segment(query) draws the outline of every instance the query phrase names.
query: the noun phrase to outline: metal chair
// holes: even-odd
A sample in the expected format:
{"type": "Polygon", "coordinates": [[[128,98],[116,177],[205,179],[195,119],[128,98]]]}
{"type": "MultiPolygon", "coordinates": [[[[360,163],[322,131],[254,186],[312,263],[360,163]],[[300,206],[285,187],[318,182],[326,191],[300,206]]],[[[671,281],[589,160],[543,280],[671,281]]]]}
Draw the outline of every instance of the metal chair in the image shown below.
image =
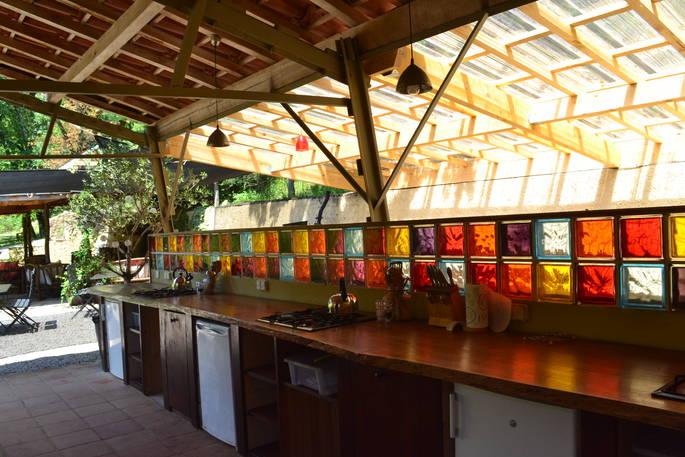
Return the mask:
{"type": "Polygon", "coordinates": [[[0,324],[3,328],[6,334],[13,326],[21,324],[26,326],[33,331],[37,330],[40,324],[38,323],[26,314],[32,303],[32,298],[34,289],[35,275],[36,271],[35,268],[27,268],[26,272],[28,276],[28,287],[26,295],[22,297],[14,299],[4,305],[0,305],[0,309],[10,316],[11,320],[10,324],[0,324]]]}

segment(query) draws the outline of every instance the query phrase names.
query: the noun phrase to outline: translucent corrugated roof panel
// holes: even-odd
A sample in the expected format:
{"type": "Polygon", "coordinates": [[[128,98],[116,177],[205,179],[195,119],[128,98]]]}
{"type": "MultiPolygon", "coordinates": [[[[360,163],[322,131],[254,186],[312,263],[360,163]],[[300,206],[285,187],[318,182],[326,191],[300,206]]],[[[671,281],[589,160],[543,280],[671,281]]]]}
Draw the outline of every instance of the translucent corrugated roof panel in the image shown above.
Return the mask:
{"type": "Polygon", "coordinates": [[[497,57],[492,55],[488,55],[462,63],[459,69],[463,72],[488,82],[496,82],[506,79],[510,79],[517,76],[525,76],[527,73],[497,57]]]}
{"type": "Polygon", "coordinates": [[[614,85],[623,81],[619,78],[611,73],[599,64],[589,64],[558,72],[557,77],[559,82],[570,87],[576,87],[580,93],[609,86],[614,85]]]}
{"type": "Polygon", "coordinates": [[[539,143],[533,142],[534,143],[529,143],[516,146],[520,149],[520,150],[525,151],[532,153],[538,153],[552,150],[554,148],[551,148],[545,145],[539,143]]]}
{"type": "Polygon", "coordinates": [[[612,141],[618,142],[619,141],[627,141],[632,140],[643,139],[643,136],[632,130],[626,129],[624,130],[620,130],[609,132],[604,133],[601,135],[612,141]]]}
{"type": "Polygon", "coordinates": [[[466,148],[475,149],[473,150],[491,149],[494,147],[487,143],[481,142],[470,138],[467,138],[454,141],[455,146],[461,144],[466,148]]]}
{"type": "Polygon", "coordinates": [[[240,120],[228,117],[224,118],[222,118],[221,121],[224,124],[231,124],[236,126],[239,127],[247,129],[254,127],[255,127],[256,124],[247,122],[240,120]]]}
{"type": "MultiPolygon", "coordinates": [[[[439,144],[429,144],[421,146],[421,150],[428,152],[443,154],[447,156],[453,156],[460,153],[455,150],[439,144]]],[[[465,156],[470,158],[472,156],[465,156]]]]}
{"type": "Polygon", "coordinates": [[[648,125],[672,121],[676,121],[678,118],[662,108],[658,106],[651,106],[649,107],[641,108],[627,111],[624,116],[642,125],[648,125]]]}
{"type": "MultiPolygon", "coordinates": [[[[300,126],[291,118],[284,118],[277,121],[277,125],[280,127],[289,129],[290,130],[300,130],[300,126]]],[[[316,125],[311,124],[308,124],[309,129],[315,132],[318,132],[326,128],[316,125]]]]}
{"type": "Polygon", "coordinates": [[[618,122],[617,122],[606,116],[593,116],[585,118],[574,120],[573,123],[581,127],[588,129],[594,130],[598,132],[603,132],[610,131],[626,129],[624,125],[618,122]]]}
{"type": "Polygon", "coordinates": [[[544,31],[548,30],[519,10],[514,9],[506,11],[493,16],[489,17],[483,26],[480,33],[485,35],[502,43],[510,42],[522,36],[528,35],[532,32],[537,31],[544,31]]]}
{"type": "Polygon", "coordinates": [[[325,133],[328,138],[337,139],[338,143],[351,142],[357,142],[356,138],[354,135],[341,132],[334,130],[330,130],[325,133]]]}
{"type": "Polygon", "coordinates": [[[540,5],[546,7],[559,16],[565,19],[568,19],[583,15],[614,6],[621,6],[625,5],[625,1],[609,0],[538,0],[540,5]]]}
{"type": "Polygon", "coordinates": [[[325,122],[332,123],[346,124],[354,121],[353,119],[330,112],[317,109],[312,109],[307,112],[305,116],[310,116],[325,122]]]}
{"type": "Polygon", "coordinates": [[[265,127],[256,127],[254,130],[268,136],[276,138],[280,140],[290,141],[295,138],[295,135],[293,134],[265,127]]]}
{"type": "Polygon", "coordinates": [[[565,94],[552,86],[537,78],[533,78],[513,84],[509,84],[502,87],[503,90],[513,95],[521,97],[528,100],[543,100],[563,97],[565,94]]]}
{"type": "Polygon", "coordinates": [[[655,126],[649,128],[649,132],[655,135],[657,135],[663,138],[670,138],[679,135],[685,134],[685,122],[681,121],[673,123],[655,126]]]}
{"type": "Polygon", "coordinates": [[[543,37],[511,47],[514,58],[523,62],[528,61],[542,68],[564,64],[586,58],[586,56],[568,43],[555,35],[551,35],[543,37]]]}
{"type": "Polygon", "coordinates": [[[382,120],[386,120],[391,123],[395,124],[399,127],[405,127],[408,129],[414,129],[418,125],[418,121],[415,120],[409,117],[394,113],[391,113],[386,115],[381,118],[382,120]]]}
{"type": "Polygon", "coordinates": [[[378,103],[391,106],[398,105],[401,107],[409,108],[426,102],[424,98],[406,95],[397,93],[394,88],[384,87],[369,92],[370,98],[372,103],[378,103]]]}
{"type": "Polygon", "coordinates": [[[577,33],[585,35],[602,44],[609,49],[616,49],[627,46],[636,44],[659,37],[658,33],[634,11],[631,10],[620,14],[609,16],[576,28],[577,33]]]}
{"type": "Polygon", "coordinates": [[[622,56],[617,59],[619,64],[634,73],[645,77],[663,74],[671,74],[680,73],[685,71],[685,58],[673,47],[669,45],[647,50],[630,55],[622,56]]]}
{"type": "MultiPolygon", "coordinates": [[[[438,105],[435,108],[430,118],[431,121],[455,121],[470,118],[470,116],[460,112],[442,107],[438,105]]],[[[427,110],[427,106],[414,107],[414,111],[416,115],[422,117],[427,110]]]]}
{"type": "Polygon", "coordinates": [[[496,133],[488,135],[493,139],[508,143],[514,145],[520,143],[528,143],[530,140],[522,136],[513,133],[507,132],[503,132],[499,133],[496,133]]]}
{"type": "Polygon", "coordinates": [[[310,84],[306,84],[308,85],[301,86],[292,90],[291,92],[296,94],[313,96],[336,97],[341,97],[341,95],[337,93],[321,88],[315,86],[310,84]]]}
{"type": "Polygon", "coordinates": [[[266,122],[270,122],[281,117],[280,115],[267,112],[251,108],[246,108],[240,112],[246,115],[254,117],[266,122]]]}
{"type": "Polygon", "coordinates": [[[663,20],[672,22],[681,32],[685,30],[685,3],[681,0],[663,0],[655,4],[658,14],[663,16],[663,20]]]}
{"type": "MultiPolygon", "coordinates": [[[[464,45],[465,40],[451,32],[446,32],[420,41],[414,44],[414,51],[444,63],[453,62],[456,57],[464,45]]],[[[468,57],[483,52],[483,49],[473,43],[465,56],[468,57]]]]}

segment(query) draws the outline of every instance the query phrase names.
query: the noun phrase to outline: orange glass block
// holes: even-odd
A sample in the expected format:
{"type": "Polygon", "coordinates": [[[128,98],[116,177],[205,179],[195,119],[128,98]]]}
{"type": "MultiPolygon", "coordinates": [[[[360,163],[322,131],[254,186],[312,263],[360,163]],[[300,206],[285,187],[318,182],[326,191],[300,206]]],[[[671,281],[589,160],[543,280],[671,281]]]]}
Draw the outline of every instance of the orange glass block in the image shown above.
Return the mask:
{"type": "Polygon", "coordinates": [[[440,255],[459,256],[464,256],[464,240],[463,233],[465,228],[461,225],[440,225],[438,231],[438,251],[440,255]]]}
{"type": "Polygon", "coordinates": [[[266,253],[266,243],[265,232],[257,231],[259,232],[253,232],[252,234],[253,252],[257,254],[262,254],[266,253]]]}
{"type": "Polygon", "coordinates": [[[410,240],[409,229],[406,225],[402,227],[388,227],[386,230],[386,248],[388,256],[397,256],[408,257],[410,253],[410,240]]]}
{"type": "Polygon", "coordinates": [[[223,233],[225,234],[221,234],[221,251],[224,252],[232,252],[231,249],[231,240],[230,233],[223,233]]]}
{"type": "Polygon", "coordinates": [[[507,296],[515,298],[532,298],[532,264],[508,264],[506,263],[502,265],[502,293],[507,296]]]}
{"type": "Polygon", "coordinates": [[[373,288],[385,289],[387,286],[386,278],[387,262],[384,260],[366,260],[366,282],[368,287],[373,288]]]}
{"type": "Polygon", "coordinates": [[[345,270],[344,261],[340,259],[328,259],[327,264],[327,280],[329,284],[333,284],[338,285],[341,277],[345,278],[345,270]]]}
{"type": "Polygon", "coordinates": [[[241,276],[242,270],[242,262],[240,257],[238,256],[231,256],[231,272],[232,276],[241,276]]]}
{"type": "Polygon", "coordinates": [[[177,252],[176,238],[175,236],[171,236],[170,238],[169,236],[169,252],[177,252]]]}
{"type": "Polygon", "coordinates": [[[231,270],[231,263],[230,256],[222,256],[221,259],[221,274],[227,277],[230,276],[231,270]]]}
{"type": "Polygon", "coordinates": [[[177,236],[176,239],[177,252],[185,252],[185,240],[184,236],[177,236]]]}
{"type": "Polygon", "coordinates": [[[576,220],[576,255],[579,257],[593,257],[614,258],[614,228],[612,219],[604,219],[600,220],[576,220]]]}
{"type": "Polygon", "coordinates": [[[380,227],[370,227],[365,229],[364,234],[364,250],[366,255],[381,255],[385,254],[385,233],[384,228],[380,227]]]}
{"type": "Polygon", "coordinates": [[[662,254],[661,218],[657,217],[651,217],[649,218],[633,218],[621,220],[621,253],[624,258],[629,258],[652,257],[660,258],[662,254]]]}
{"type": "Polygon", "coordinates": [[[673,217],[671,220],[671,248],[673,257],[685,257],[685,217],[673,217]]]}
{"type": "Polygon", "coordinates": [[[207,270],[205,264],[205,260],[203,255],[195,255],[193,260],[194,272],[202,272],[207,270]]]}
{"type": "Polygon", "coordinates": [[[254,258],[252,257],[242,257],[242,276],[245,277],[250,277],[248,278],[254,277],[255,269],[255,265],[254,258]]]}
{"type": "Polygon", "coordinates": [[[309,250],[311,254],[322,254],[322,255],[326,253],[326,245],[325,230],[309,230],[309,250]]]}
{"type": "Polygon", "coordinates": [[[202,252],[209,252],[210,250],[210,236],[208,235],[203,235],[202,238],[202,252]]]}
{"type": "Polygon", "coordinates": [[[163,241],[162,237],[158,237],[160,236],[154,238],[154,251],[157,252],[163,252],[163,241]]]}
{"type": "Polygon", "coordinates": [[[497,265],[493,263],[471,263],[470,266],[472,280],[474,284],[479,284],[486,285],[494,291],[497,291],[497,265]]]}
{"type": "Polygon", "coordinates": [[[571,266],[566,264],[538,264],[538,296],[542,300],[554,301],[568,303],[572,302],[572,273],[571,266]]]}
{"type": "Polygon", "coordinates": [[[469,243],[469,255],[479,257],[492,257],[496,256],[496,247],[495,224],[473,224],[469,226],[468,235],[469,243]]]}
{"type": "Polygon", "coordinates": [[[193,243],[193,252],[202,252],[202,236],[200,235],[193,235],[192,241],[193,243]]]}
{"type": "Polygon", "coordinates": [[[427,270],[426,266],[435,266],[435,262],[429,262],[417,261],[412,263],[412,283],[414,290],[419,291],[424,291],[431,286],[431,282],[427,270]]]}
{"type": "Polygon", "coordinates": [[[254,257],[254,276],[257,278],[263,278],[263,279],[267,277],[267,266],[266,257],[254,257]]]}
{"type": "Polygon", "coordinates": [[[309,254],[308,235],[308,230],[297,230],[293,232],[293,249],[295,254],[305,255],[309,254]]]}
{"type": "Polygon", "coordinates": [[[310,282],[310,259],[306,257],[296,257],[294,261],[295,280],[301,282],[310,282]]]}
{"type": "Polygon", "coordinates": [[[270,231],[271,232],[266,232],[265,236],[266,248],[266,252],[271,254],[275,254],[279,252],[278,232],[270,231]]]}

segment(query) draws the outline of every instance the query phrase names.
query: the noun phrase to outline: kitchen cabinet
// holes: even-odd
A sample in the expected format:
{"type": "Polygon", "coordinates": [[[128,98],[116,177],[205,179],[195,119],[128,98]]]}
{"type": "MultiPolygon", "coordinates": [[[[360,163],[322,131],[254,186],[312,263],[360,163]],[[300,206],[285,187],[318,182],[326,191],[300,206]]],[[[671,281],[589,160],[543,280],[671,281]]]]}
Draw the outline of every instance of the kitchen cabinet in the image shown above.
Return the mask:
{"type": "Polygon", "coordinates": [[[443,406],[446,400],[443,394],[442,382],[431,378],[375,368],[347,361],[340,360],[338,384],[338,403],[340,410],[340,430],[341,452],[342,456],[367,457],[431,457],[442,456],[444,451],[443,406]]]}
{"type": "Polygon", "coordinates": [[[529,401],[494,393],[471,387],[457,384],[450,399],[450,428],[455,439],[456,456],[481,457],[500,457],[504,455],[511,457],[576,457],[576,431],[577,415],[575,410],[529,401]]]}
{"type": "Polygon", "coordinates": [[[125,370],[125,382],[139,389],[146,395],[154,395],[162,392],[161,379],[160,339],[159,317],[157,309],[124,302],[123,307],[124,338],[125,370]]]}

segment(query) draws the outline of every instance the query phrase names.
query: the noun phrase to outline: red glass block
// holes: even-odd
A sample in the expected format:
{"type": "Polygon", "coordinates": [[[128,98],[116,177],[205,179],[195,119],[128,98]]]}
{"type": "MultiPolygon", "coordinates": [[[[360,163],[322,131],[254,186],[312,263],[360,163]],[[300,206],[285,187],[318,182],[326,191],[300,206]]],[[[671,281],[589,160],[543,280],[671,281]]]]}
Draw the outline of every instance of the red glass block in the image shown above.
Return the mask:
{"type": "Polygon", "coordinates": [[[267,263],[265,257],[256,257],[254,260],[254,277],[259,278],[265,279],[267,276],[267,263]]]}
{"type": "Polygon", "coordinates": [[[177,252],[185,252],[184,242],[185,244],[184,236],[177,236],[176,244],[177,248],[177,252]]]}
{"type": "Polygon", "coordinates": [[[295,280],[301,282],[310,282],[310,259],[305,257],[296,257],[294,260],[294,266],[295,280]]]}
{"type": "Polygon", "coordinates": [[[309,249],[311,254],[322,254],[322,255],[326,253],[326,247],[325,230],[309,230],[309,249]]]}
{"type": "Polygon", "coordinates": [[[614,228],[612,219],[604,219],[600,220],[576,220],[576,253],[578,257],[593,257],[614,258],[614,228]]]}
{"type": "Polygon", "coordinates": [[[445,256],[464,256],[464,227],[461,225],[441,225],[438,230],[438,246],[439,254],[445,256]]]}
{"type": "Polygon", "coordinates": [[[245,277],[250,277],[248,278],[254,277],[255,270],[254,259],[253,257],[243,257],[242,260],[242,276],[245,277]]]}
{"type": "Polygon", "coordinates": [[[278,232],[266,232],[265,236],[266,252],[268,253],[275,254],[279,253],[278,232]]]}
{"type": "Polygon", "coordinates": [[[430,265],[435,266],[435,262],[417,262],[419,261],[413,263],[412,268],[412,282],[414,290],[421,291],[427,290],[425,289],[432,285],[425,267],[430,266],[430,265]]]}
{"type": "Polygon", "coordinates": [[[267,274],[269,279],[280,279],[280,264],[279,257],[267,257],[267,274]]]}
{"type": "Polygon", "coordinates": [[[221,235],[221,248],[222,252],[232,252],[231,249],[230,235],[229,233],[225,233],[221,235]]]}
{"type": "Polygon", "coordinates": [[[497,265],[488,263],[472,263],[470,266],[472,279],[473,283],[486,285],[496,292],[497,288],[497,265]]]}
{"type": "Polygon", "coordinates": [[[303,135],[298,135],[296,142],[295,148],[297,152],[304,152],[309,150],[308,138],[303,135]]]}
{"type": "Polygon", "coordinates": [[[365,264],[364,260],[348,260],[346,263],[346,278],[349,285],[355,287],[365,287],[365,264]]]}
{"type": "Polygon", "coordinates": [[[171,265],[171,256],[167,254],[165,254],[164,257],[164,269],[168,271],[172,270],[171,265]]]}
{"type": "Polygon", "coordinates": [[[208,235],[203,235],[202,238],[202,252],[209,252],[210,250],[210,236],[208,235]]]}
{"type": "Polygon", "coordinates": [[[471,256],[486,257],[492,257],[496,256],[496,247],[495,224],[475,224],[469,226],[469,253],[471,256]]]}
{"type": "Polygon", "coordinates": [[[242,270],[242,265],[241,258],[237,256],[233,256],[232,258],[231,256],[231,275],[234,276],[241,276],[242,270]]]}
{"type": "Polygon", "coordinates": [[[502,293],[507,296],[515,298],[532,298],[532,265],[528,264],[502,264],[502,293]]]}
{"type": "Polygon", "coordinates": [[[345,278],[345,272],[344,261],[340,259],[328,259],[327,264],[327,268],[328,276],[327,274],[328,283],[338,285],[341,277],[345,278]]]}
{"type": "Polygon", "coordinates": [[[364,235],[364,250],[366,255],[385,255],[385,230],[381,227],[370,227],[365,230],[364,235]]]}
{"type": "Polygon", "coordinates": [[[366,260],[366,279],[367,287],[373,288],[384,289],[387,287],[386,277],[387,263],[385,260],[366,260]]]}
{"type": "Polygon", "coordinates": [[[577,268],[578,288],[578,300],[583,303],[612,306],[615,305],[615,277],[613,265],[582,265],[577,268]]]}
{"type": "Polygon", "coordinates": [[[342,229],[334,229],[330,230],[327,230],[326,235],[327,241],[326,239],[327,250],[328,254],[344,254],[344,235],[342,229]]]}
{"type": "Polygon", "coordinates": [[[661,218],[653,217],[655,218],[645,218],[625,219],[621,220],[621,248],[622,256],[630,258],[639,257],[655,257],[660,258],[662,254],[661,218]]]}

